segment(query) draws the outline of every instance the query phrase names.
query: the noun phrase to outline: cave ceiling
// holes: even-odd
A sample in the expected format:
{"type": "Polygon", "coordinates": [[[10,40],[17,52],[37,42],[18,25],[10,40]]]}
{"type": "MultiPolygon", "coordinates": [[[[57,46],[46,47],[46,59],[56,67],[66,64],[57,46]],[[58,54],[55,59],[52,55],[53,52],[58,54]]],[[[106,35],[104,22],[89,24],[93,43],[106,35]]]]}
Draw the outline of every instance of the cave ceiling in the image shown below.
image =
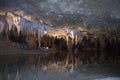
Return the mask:
{"type": "Polygon", "coordinates": [[[0,0],[0,12],[9,12],[14,13],[21,16],[31,16],[33,20],[37,20],[39,21],[41,19],[49,25],[53,27],[57,27],[72,26],[78,27],[80,26],[85,27],[89,29],[94,28],[104,28],[104,27],[120,29],[120,0],[0,0]]]}

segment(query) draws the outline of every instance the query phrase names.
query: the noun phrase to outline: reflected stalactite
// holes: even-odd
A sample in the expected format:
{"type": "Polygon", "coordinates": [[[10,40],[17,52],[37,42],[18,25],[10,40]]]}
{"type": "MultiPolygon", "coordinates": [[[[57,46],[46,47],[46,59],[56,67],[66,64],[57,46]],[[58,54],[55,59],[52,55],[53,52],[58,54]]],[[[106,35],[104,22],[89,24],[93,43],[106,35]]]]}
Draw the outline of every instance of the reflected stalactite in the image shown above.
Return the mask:
{"type": "Polygon", "coordinates": [[[20,80],[20,75],[18,69],[15,77],[15,80],[20,80]]]}
{"type": "Polygon", "coordinates": [[[10,74],[7,75],[7,80],[12,80],[10,78],[10,74]]]}

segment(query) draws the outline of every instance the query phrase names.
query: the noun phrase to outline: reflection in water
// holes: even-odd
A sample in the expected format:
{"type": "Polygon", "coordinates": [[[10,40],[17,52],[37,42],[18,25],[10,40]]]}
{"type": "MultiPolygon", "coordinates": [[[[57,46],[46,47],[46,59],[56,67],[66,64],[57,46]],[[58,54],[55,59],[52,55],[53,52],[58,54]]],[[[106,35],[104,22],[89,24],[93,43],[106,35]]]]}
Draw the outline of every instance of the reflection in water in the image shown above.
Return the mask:
{"type": "MultiPolygon", "coordinates": [[[[41,76],[45,75],[45,72],[42,72],[42,70],[63,70],[72,71],[73,69],[77,69],[81,70],[82,68],[87,67],[90,65],[97,66],[95,65],[112,64],[120,64],[120,57],[119,53],[110,53],[100,52],[98,53],[93,51],[89,52],[81,52],[74,54],[71,52],[65,52],[62,51],[54,53],[44,55],[36,54],[18,55],[1,55],[0,58],[0,80],[34,80],[39,79],[41,80],[39,76],[41,76]]],[[[45,76],[44,79],[45,80],[45,76]]]]}

